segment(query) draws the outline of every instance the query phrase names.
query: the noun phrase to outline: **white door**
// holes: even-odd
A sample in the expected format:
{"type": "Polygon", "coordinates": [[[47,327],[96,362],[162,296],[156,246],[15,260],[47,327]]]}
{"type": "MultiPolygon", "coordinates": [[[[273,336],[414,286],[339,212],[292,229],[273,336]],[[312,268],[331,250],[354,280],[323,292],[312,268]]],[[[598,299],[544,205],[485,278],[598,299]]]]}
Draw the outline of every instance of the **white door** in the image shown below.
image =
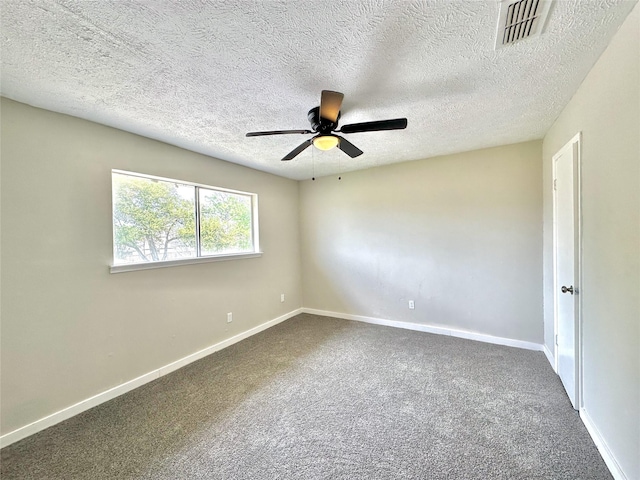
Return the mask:
{"type": "Polygon", "coordinates": [[[579,409],[580,365],[579,367],[580,331],[577,296],[578,292],[579,228],[579,145],[579,134],[553,157],[554,175],[554,294],[556,345],[556,369],[574,408],[579,409]]]}

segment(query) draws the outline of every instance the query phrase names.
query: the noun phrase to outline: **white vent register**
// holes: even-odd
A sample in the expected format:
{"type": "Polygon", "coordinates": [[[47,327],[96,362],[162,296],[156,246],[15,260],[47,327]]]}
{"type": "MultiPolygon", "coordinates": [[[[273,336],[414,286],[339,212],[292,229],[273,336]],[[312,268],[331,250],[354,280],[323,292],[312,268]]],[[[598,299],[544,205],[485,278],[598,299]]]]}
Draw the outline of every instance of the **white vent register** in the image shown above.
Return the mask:
{"type": "Polygon", "coordinates": [[[552,0],[502,0],[500,3],[500,11],[497,30],[495,49],[501,48],[523,39],[538,36],[542,33],[550,8],[552,0]]]}

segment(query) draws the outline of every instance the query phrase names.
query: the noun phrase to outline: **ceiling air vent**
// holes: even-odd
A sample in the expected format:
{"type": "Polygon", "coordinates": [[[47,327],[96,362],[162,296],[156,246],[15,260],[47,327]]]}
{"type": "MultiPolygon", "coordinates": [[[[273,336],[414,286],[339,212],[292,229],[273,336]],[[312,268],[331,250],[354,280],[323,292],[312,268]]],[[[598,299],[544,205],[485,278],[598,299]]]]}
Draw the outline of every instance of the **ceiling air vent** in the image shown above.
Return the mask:
{"type": "Polygon", "coordinates": [[[498,49],[523,39],[541,35],[549,10],[552,0],[502,0],[500,4],[500,12],[497,31],[495,48],[498,49]]]}

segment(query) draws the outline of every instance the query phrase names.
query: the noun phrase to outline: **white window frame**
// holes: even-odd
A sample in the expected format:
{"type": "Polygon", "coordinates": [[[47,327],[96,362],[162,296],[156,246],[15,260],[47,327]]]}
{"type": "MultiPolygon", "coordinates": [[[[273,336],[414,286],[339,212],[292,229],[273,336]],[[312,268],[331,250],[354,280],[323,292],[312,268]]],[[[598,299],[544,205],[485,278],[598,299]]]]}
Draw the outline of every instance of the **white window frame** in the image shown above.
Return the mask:
{"type": "Polygon", "coordinates": [[[258,195],[253,193],[180,180],[117,169],[111,169],[111,179],[113,187],[113,173],[157,181],[169,182],[182,185],[195,187],[196,245],[196,257],[170,260],[115,265],[115,229],[113,225],[113,192],[112,195],[112,213],[111,217],[112,233],[112,253],[110,269],[110,273],[117,273],[140,270],[144,270],[177,266],[204,263],[234,260],[260,257],[262,254],[259,243],[258,195]],[[253,250],[249,252],[201,256],[200,232],[199,188],[210,190],[247,196],[251,197],[251,217],[253,250]]]}

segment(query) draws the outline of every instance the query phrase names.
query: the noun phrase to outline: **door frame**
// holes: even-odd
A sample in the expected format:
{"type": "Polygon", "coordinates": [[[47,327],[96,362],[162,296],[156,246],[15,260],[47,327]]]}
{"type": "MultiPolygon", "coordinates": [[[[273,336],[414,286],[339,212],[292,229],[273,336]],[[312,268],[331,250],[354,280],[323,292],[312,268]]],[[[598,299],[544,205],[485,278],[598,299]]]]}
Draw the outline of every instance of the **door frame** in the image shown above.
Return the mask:
{"type": "Polygon", "coordinates": [[[575,380],[577,387],[576,391],[575,408],[579,411],[583,406],[583,354],[582,301],[582,213],[581,190],[581,166],[582,162],[581,145],[581,131],[580,131],[552,156],[552,189],[553,203],[552,207],[553,221],[553,298],[554,320],[554,368],[557,374],[559,357],[557,345],[558,325],[558,297],[561,287],[558,282],[557,261],[557,197],[555,185],[556,175],[556,159],[570,149],[575,149],[575,154],[573,168],[574,201],[573,205],[574,229],[574,267],[575,265],[573,284],[575,293],[574,298],[575,306],[576,337],[574,342],[575,348],[576,376],[575,380]]]}

